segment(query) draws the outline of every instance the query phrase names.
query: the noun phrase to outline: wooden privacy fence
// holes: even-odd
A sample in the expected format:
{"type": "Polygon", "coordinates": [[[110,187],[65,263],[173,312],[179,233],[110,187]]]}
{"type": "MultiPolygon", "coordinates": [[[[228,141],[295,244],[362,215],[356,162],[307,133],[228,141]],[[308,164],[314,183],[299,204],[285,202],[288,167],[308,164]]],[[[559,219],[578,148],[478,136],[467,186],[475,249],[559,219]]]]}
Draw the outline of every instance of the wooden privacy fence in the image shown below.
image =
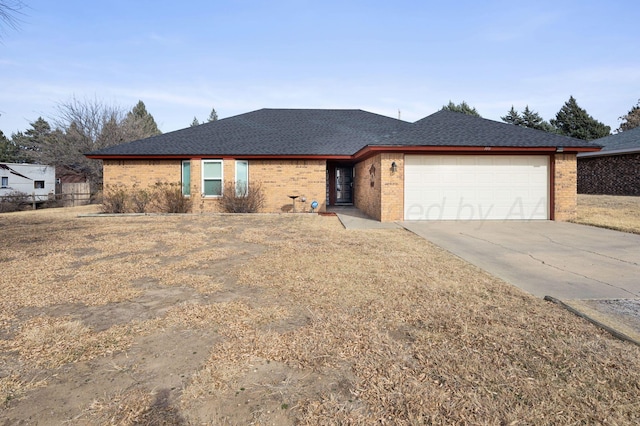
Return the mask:
{"type": "Polygon", "coordinates": [[[78,183],[62,183],[57,185],[56,192],[56,197],[60,195],[59,201],[63,202],[65,207],[69,207],[89,204],[91,199],[90,182],[80,182],[78,183]]]}
{"type": "MultiPolygon", "coordinates": [[[[38,195],[34,193],[30,194],[10,194],[0,196],[0,203],[5,204],[11,204],[22,209],[25,207],[30,205],[34,210],[40,205],[45,203],[52,207],[70,207],[90,204],[91,198],[91,194],[88,192],[84,193],[80,192],[73,192],[71,193],[63,193],[55,194],[51,193],[46,195],[38,195]]],[[[4,209],[0,208],[0,210],[8,211],[13,210],[8,208],[4,209]]]]}

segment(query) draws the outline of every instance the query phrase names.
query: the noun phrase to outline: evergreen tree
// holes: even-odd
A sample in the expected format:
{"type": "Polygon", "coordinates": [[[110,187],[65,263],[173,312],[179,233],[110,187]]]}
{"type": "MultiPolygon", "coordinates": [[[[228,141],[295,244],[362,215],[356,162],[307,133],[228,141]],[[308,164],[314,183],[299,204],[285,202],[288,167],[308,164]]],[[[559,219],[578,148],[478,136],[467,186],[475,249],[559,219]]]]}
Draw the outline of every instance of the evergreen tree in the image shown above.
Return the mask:
{"type": "Polygon", "coordinates": [[[596,120],[586,112],[587,111],[578,106],[577,101],[572,96],[563,106],[556,115],[556,118],[551,120],[551,125],[555,127],[559,133],[568,136],[589,141],[610,135],[610,127],[596,120]]]}
{"type": "Polygon", "coordinates": [[[12,142],[19,151],[19,156],[21,161],[48,164],[46,158],[42,158],[42,154],[44,147],[47,143],[52,133],[51,125],[43,118],[39,117],[36,121],[30,123],[31,127],[24,132],[17,132],[12,135],[12,142]]]}
{"type": "Polygon", "coordinates": [[[210,122],[216,121],[218,120],[218,116],[216,111],[215,108],[212,108],[211,112],[207,121],[210,122]]]}
{"type": "Polygon", "coordinates": [[[522,115],[512,106],[508,113],[501,118],[504,122],[516,125],[518,126],[536,129],[554,133],[556,132],[555,128],[548,122],[543,119],[538,113],[528,108],[528,104],[522,114],[522,115]]]}
{"type": "Polygon", "coordinates": [[[191,124],[190,123],[190,127],[194,127],[200,125],[199,121],[198,121],[197,117],[194,116],[194,118],[191,124]]]}
{"type": "Polygon", "coordinates": [[[510,124],[521,126],[523,124],[523,120],[517,110],[516,111],[514,107],[513,104],[511,108],[508,112],[507,115],[501,117],[502,120],[507,123],[510,124]]]}
{"type": "Polygon", "coordinates": [[[9,140],[0,129],[0,162],[4,162],[11,163],[20,162],[20,153],[18,147],[10,140],[9,140]]]}
{"type": "Polygon", "coordinates": [[[152,115],[146,111],[146,107],[142,100],[139,101],[126,116],[125,120],[125,124],[136,130],[138,134],[138,139],[144,138],[161,134],[162,133],[159,129],[152,115]]]}
{"type": "Polygon", "coordinates": [[[451,101],[449,101],[448,105],[443,106],[440,110],[446,110],[465,114],[478,117],[482,117],[475,108],[470,106],[464,101],[459,104],[455,104],[451,101]]]}
{"type": "Polygon", "coordinates": [[[552,125],[543,119],[538,113],[534,111],[529,109],[527,104],[524,110],[522,116],[523,126],[526,127],[549,132],[556,132],[552,125]]]}
{"type": "Polygon", "coordinates": [[[632,108],[626,115],[619,117],[619,120],[625,120],[621,124],[617,132],[621,132],[629,130],[640,126],[640,100],[638,100],[638,104],[632,107],[632,108]]]}

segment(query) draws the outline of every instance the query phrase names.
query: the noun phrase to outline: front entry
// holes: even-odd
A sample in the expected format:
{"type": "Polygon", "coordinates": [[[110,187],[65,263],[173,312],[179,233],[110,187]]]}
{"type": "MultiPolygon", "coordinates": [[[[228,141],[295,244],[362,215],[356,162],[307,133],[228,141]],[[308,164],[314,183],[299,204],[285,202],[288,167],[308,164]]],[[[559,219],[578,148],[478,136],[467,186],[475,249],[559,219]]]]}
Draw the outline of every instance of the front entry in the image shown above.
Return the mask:
{"type": "Polygon", "coordinates": [[[353,167],[336,167],[335,171],[336,175],[336,204],[353,204],[353,167]]]}

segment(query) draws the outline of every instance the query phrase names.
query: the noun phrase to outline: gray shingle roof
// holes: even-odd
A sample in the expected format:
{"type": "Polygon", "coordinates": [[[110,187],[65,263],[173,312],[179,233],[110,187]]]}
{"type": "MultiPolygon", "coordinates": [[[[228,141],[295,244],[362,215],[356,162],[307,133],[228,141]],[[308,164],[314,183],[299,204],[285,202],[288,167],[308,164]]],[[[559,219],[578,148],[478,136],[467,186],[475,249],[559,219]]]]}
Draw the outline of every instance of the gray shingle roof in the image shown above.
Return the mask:
{"type": "Polygon", "coordinates": [[[232,155],[351,155],[364,146],[377,143],[383,138],[411,125],[410,123],[360,110],[277,109],[263,109],[145,139],[110,147],[93,152],[87,155],[206,155],[211,156],[232,155]]]}
{"type": "Polygon", "coordinates": [[[410,128],[395,136],[391,140],[393,145],[416,146],[449,146],[494,147],[597,147],[595,144],[569,137],[542,131],[499,122],[445,110],[441,110],[414,123],[410,128]]]}
{"type": "Polygon", "coordinates": [[[640,150],[640,126],[632,129],[619,133],[592,141],[602,146],[602,151],[635,150],[640,150]]]}
{"type": "Polygon", "coordinates": [[[108,156],[239,156],[247,155],[270,156],[288,155],[350,156],[367,146],[447,146],[554,147],[594,147],[594,144],[563,136],[502,123],[449,111],[440,111],[412,124],[404,121],[360,110],[280,109],[262,109],[221,120],[95,151],[86,155],[99,157],[108,156]]]}

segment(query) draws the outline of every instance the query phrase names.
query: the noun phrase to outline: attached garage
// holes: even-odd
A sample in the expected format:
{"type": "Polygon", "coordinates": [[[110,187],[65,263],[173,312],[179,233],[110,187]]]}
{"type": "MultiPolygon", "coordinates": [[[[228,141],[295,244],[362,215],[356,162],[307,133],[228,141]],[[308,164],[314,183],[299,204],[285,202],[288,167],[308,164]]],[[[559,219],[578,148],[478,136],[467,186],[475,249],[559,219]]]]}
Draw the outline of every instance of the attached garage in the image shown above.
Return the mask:
{"type": "Polygon", "coordinates": [[[549,155],[405,155],[404,164],[405,187],[404,192],[404,220],[545,220],[550,218],[549,209],[549,155]]]}

